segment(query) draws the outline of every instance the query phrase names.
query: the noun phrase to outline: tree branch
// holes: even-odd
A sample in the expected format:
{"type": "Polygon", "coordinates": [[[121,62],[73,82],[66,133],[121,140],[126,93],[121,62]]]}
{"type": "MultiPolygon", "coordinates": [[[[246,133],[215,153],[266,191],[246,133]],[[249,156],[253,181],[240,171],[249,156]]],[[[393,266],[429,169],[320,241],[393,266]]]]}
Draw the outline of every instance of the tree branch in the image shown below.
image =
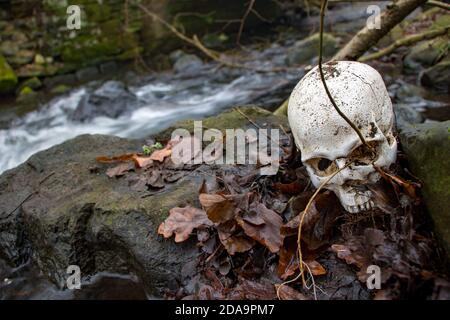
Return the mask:
{"type": "Polygon", "coordinates": [[[244,64],[231,62],[224,59],[220,56],[220,54],[204,46],[195,34],[192,38],[187,36],[181,32],[175,27],[171,24],[163,19],[140,3],[137,3],[137,5],[143,12],[151,17],[160,23],[172,32],[176,36],[180,39],[202,51],[205,55],[215,61],[216,61],[222,65],[232,68],[238,68],[250,70],[258,72],[277,72],[286,71],[286,68],[281,67],[277,67],[266,69],[259,68],[245,65],[244,64]]]}
{"type": "Polygon", "coordinates": [[[450,30],[450,26],[446,26],[448,27],[428,31],[418,34],[412,35],[396,41],[387,47],[376,52],[362,57],[357,61],[364,62],[371,60],[376,59],[389,54],[395,51],[397,48],[411,45],[423,40],[428,40],[446,34],[450,30]]]}
{"type": "Polygon", "coordinates": [[[450,10],[450,5],[446,3],[440,1],[430,0],[426,3],[440,8],[442,9],[449,10],[450,10]]]}
{"type": "Polygon", "coordinates": [[[364,54],[369,49],[373,46],[393,28],[419,6],[426,3],[428,0],[399,0],[387,6],[387,9],[382,12],[380,17],[381,23],[381,29],[369,29],[367,26],[362,29],[333,57],[333,60],[356,60],[364,54]]]}

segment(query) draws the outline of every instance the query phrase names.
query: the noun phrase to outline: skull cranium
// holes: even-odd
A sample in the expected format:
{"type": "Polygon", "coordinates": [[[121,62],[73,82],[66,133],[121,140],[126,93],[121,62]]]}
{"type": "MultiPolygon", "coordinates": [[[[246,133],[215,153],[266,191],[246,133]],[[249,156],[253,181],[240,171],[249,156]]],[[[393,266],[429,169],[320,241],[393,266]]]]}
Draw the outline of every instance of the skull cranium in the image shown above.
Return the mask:
{"type": "Polygon", "coordinates": [[[317,66],[304,76],[292,92],[288,107],[288,117],[297,147],[301,150],[301,156],[313,184],[317,187],[338,170],[348,165],[333,177],[325,187],[335,192],[343,206],[349,212],[354,213],[372,208],[374,204],[371,198],[371,192],[364,186],[379,181],[380,175],[374,167],[385,168],[396,161],[397,143],[393,133],[394,115],[391,101],[384,83],[379,73],[369,65],[348,61],[324,63],[323,69],[327,85],[333,97],[340,109],[358,128],[374,152],[369,152],[363,145],[357,134],[337,112],[327,96],[317,66]]]}

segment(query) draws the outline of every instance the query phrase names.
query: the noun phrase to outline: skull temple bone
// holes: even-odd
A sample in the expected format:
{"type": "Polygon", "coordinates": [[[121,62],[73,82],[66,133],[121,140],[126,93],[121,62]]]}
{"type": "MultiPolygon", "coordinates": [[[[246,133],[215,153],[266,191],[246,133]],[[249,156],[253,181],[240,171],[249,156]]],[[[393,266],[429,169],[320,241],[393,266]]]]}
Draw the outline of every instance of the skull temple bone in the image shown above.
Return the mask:
{"type": "Polygon", "coordinates": [[[334,173],[345,166],[351,161],[350,165],[334,176],[325,187],[336,194],[346,211],[354,213],[373,208],[375,203],[371,200],[371,192],[364,186],[379,181],[380,175],[374,167],[386,168],[396,161],[397,143],[393,131],[395,117],[389,95],[380,74],[374,69],[366,64],[348,61],[324,63],[323,69],[327,85],[336,103],[342,112],[357,126],[367,142],[375,152],[371,152],[365,148],[357,134],[337,112],[328,98],[321,80],[318,66],[306,74],[296,86],[290,97],[288,107],[288,118],[297,147],[301,150],[301,158],[315,187],[317,187],[334,173]]]}

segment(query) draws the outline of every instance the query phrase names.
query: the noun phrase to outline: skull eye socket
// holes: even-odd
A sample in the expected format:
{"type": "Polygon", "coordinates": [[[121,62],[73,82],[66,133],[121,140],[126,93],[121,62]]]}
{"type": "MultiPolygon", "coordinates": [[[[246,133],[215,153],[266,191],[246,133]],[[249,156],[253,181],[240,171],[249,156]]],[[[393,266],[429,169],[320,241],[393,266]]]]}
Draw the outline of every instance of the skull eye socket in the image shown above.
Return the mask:
{"type": "Polygon", "coordinates": [[[332,161],[328,159],[324,158],[314,158],[307,161],[307,162],[314,170],[318,176],[328,176],[332,174],[338,170],[336,164],[332,161]]]}
{"type": "Polygon", "coordinates": [[[322,171],[326,170],[331,164],[332,162],[329,160],[325,158],[320,158],[320,160],[318,162],[318,169],[322,171]]]}
{"type": "Polygon", "coordinates": [[[353,150],[348,157],[356,166],[366,166],[371,164],[376,158],[378,154],[379,144],[378,142],[372,141],[369,144],[373,151],[372,152],[362,145],[353,150]]]}

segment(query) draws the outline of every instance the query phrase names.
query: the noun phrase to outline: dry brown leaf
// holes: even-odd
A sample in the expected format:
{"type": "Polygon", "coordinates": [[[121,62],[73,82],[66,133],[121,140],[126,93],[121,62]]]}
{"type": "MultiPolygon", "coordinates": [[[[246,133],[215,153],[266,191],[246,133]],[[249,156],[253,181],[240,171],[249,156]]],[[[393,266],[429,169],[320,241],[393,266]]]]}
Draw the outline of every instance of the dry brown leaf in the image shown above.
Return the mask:
{"type": "Polygon", "coordinates": [[[371,184],[367,185],[368,190],[372,193],[371,198],[377,208],[381,210],[386,213],[391,213],[396,209],[394,208],[398,205],[394,199],[395,193],[389,191],[385,184],[378,183],[376,184],[371,184]]]}
{"type": "Polygon", "coordinates": [[[311,260],[307,261],[304,261],[308,266],[313,276],[317,276],[324,275],[327,273],[325,269],[320,263],[315,260],[311,260]]]}
{"type": "Polygon", "coordinates": [[[296,195],[301,193],[302,189],[303,191],[305,187],[306,186],[299,181],[301,180],[298,180],[293,182],[285,184],[281,183],[276,183],[274,184],[274,188],[284,194],[292,195],[296,195]]]}
{"type": "Polygon", "coordinates": [[[299,292],[291,287],[287,285],[275,285],[275,287],[278,292],[279,296],[281,300],[309,300],[305,295],[299,292]]]}
{"type": "Polygon", "coordinates": [[[163,162],[165,158],[170,156],[172,154],[172,150],[171,149],[163,148],[165,149],[157,150],[156,150],[151,154],[150,159],[151,160],[162,162],[163,162]]]}
{"type": "Polygon", "coordinates": [[[199,195],[199,200],[202,206],[207,213],[209,219],[215,223],[222,223],[227,221],[233,218],[235,213],[235,206],[234,202],[231,197],[226,196],[218,194],[209,194],[203,193],[199,195]]]}
{"type": "MultiPolygon", "coordinates": [[[[281,280],[285,280],[294,275],[299,268],[298,253],[297,240],[297,236],[289,236],[284,239],[283,245],[280,249],[278,262],[277,273],[281,280]]],[[[306,248],[302,248],[302,257],[304,261],[314,261],[317,256],[317,251],[310,251],[306,248]]],[[[317,272],[320,273],[318,268],[317,272]]]]}
{"type": "Polygon", "coordinates": [[[218,231],[218,235],[220,240],[222,244],[230,255],[233,255],[237,252],[245,252],[251,249],[255,245],[255,241],[244,234],[241,228],[237,225],[235,221],[231,220],[221,224],[217,227],[218,231]]]}
{"type": "Polygon", "coordinates": [[[234,300],[238,299],[257,300],[271,300],[276,299],[276,292],[274,287],[271,283],[267,282],[257,282],[249,280],[243,278],[239,278],[239,283],[236,287],[231,293],[228,298],[234,300]]]}
{"type": "Polygon", "coordinates": [[[352,251],[348,246],[339,244],[332,244],[331,249],[337,254],[338,258],[343,259],[348,264],[353,264],[357,266],[358,268],[362,268],[366,263],[366,258],[361,255],[352,251]]]}
{"type": "Polygon", "coordinates": [[[179,143],[181,138],[177,137],[169,141],[163,149],[155,150],[152,152],[149,158],[151,160],[160,162],[164,162],[164,160],[168,157],[172,155],[172,151],[173,147],[179,143]]]}
{"type": "Polygon", "coordinates": [[[134,164],[135,162],[136,167],[141,168],[147,167],[153,163],[153,160],[149,157],[145,157],[137,155],[135,155],[134,159],[133,157],[134,164]]]}
{"type": "MultiPolygon", "coordinates": [[[[337,198],[332,192],[327,191],[316,196],[303,220],[302,229],[302,240],[307,246],[309,250],[316,250],[329,242],[333,234],[333,229],[336,223],[336,219],[342,214],[341,207],[337,198]]],[[[297,235],[298,231],[300,215],[298,215],[282,226],[281,231],[284,236],[297,235]]],[[[305,200],[303,196],[299,198],[299,204],[298,208],[302,207],[305,200]]]]}
{"type": "Polygon", "coordinates": [[[165,221],[161,223],[158,229],[158,233],[162,235],[166,238],[168,238],[175,234],[175,242],[181,242],[186,240],[190,235],[195,228],[205,227],[212,226],[212,222],[208,218],[204,211],[190,206],[182,208],[177,207],[170,210],[169,213],[169,217],[165,221]]]}
{"type": "Polygon", "coordinates": [[[102,156],[96,158],[96,161],[101,163],[105,163],[124,162],[131,161],[138,155],[135,153],[131,153],[133,154],[125,154],[123,155],[110,157],[102,156]]]}
{"type": "Polygon", "coordinates": [[[420,184],[408,181],[396,175],[387,172],[381,169],[382,168],[375,167],[376,169],[386,181],[390,182],[391,184],[394,183],[398,185],[403,188],[403,189],[410,198],[417,202],[419,198],[416,191],[417,188],[420,188],[420,184]]]}
{"type": "Polygon", "coordinates": [[[289,237],[284,240],[284,243],[279,252],[279,258],[277,270],[277,273],[281,280],[285,280],[295,274],[299,266],[298,262],[297,253],[297,241],[296,237],[289,237]]]}
{"type": "Polygon", "coordinates": [[[153,160],[149,157],[145,157],[140,154],[133,153],[131,154],[126,154],[118,156],[108,157],[104,157],[104,156],[96,158],[96,161],[102,163],[126,162],[133,161],[135,164],[137,168],[142,168],[152,164],[153,160]]]}
{"type": "Polygon", "coordinates": [[[118,177],[122,176],[127,172],[133,169],[134,169],[134,165],[132,163],[128,162],[129,163],[123,163],[118,165],[118,166],[111,168],[110,168],[106,171],[106,175],[111,178],[114,177],[118,177]]]}
{"type": "Polygon", "coordinates": [[[254,211],[258,217],[260,217],[264,222],[263,224],[257,225],[248,222],[241,217],[236,217],[236,220],[248,236],[265,246],[273,253],[278,252],[283,242],[283,237],[281,234],[282,219],[275,211],[268,209],[263,203],[253,203],[250,208],[250,211],[254,211]]]}

